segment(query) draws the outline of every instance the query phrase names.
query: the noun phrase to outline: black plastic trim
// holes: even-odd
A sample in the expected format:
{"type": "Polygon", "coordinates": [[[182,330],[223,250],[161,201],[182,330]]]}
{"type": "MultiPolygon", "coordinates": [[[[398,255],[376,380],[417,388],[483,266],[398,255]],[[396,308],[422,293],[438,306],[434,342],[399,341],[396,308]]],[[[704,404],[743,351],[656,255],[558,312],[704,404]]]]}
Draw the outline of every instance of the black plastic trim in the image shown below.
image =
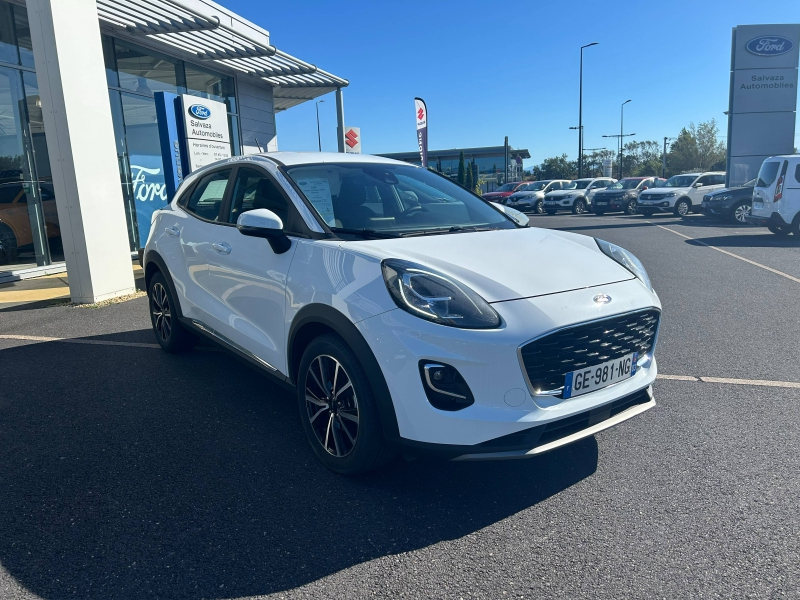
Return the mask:
{"type": "Polygon", "coordinates": [[[183,315],[180,303],[180,299],[169,271],[163,258],[154,250],[150,250],[144,253],[143,267],[145,271],[146,280],[145,282],[147,291],[149,292],[149,278],[147,278],[147,269],[149,264],[153,263],[162,274],[165,279],[171,295],[176,301],[176,309],[178,318],[183,320],[183,315]]]}

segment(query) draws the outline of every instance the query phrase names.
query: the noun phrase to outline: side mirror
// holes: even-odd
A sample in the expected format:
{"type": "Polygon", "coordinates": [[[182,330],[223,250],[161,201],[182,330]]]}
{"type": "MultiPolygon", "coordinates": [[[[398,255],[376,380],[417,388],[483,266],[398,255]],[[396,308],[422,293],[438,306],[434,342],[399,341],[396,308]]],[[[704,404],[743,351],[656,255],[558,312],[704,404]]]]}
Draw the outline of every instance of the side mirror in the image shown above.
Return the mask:
{"type": "Polygon", "coordinates": [[[693,187],[697,188],[702,187],[703,187],[704,184],[699,182],[697,183],[695,183],[693,187]]]}
{"type": "Polygon", "coordinates": [[[523,227],[527,227],[530,221],[529,217],[520,211],[506,206],[495,203],[493,203],[499,211],[504,213],[519,225],[523,227]]]}
{"type": "Polygon", "coordinates": [[[648,186],[644,186],[640,189],[643,191],[649,189],[649,187],[648,186]]]}
{"type": "Polygon", "coordinates": [[[242,213],[237,220],[237,228],[240,233],[247,236],[265,238],[269,243],[273,251],[277,254],[285,253],[291,246],[291,242],[284,232],[282,220],[273,212],[267,209],[256,209],[242,213]]]}

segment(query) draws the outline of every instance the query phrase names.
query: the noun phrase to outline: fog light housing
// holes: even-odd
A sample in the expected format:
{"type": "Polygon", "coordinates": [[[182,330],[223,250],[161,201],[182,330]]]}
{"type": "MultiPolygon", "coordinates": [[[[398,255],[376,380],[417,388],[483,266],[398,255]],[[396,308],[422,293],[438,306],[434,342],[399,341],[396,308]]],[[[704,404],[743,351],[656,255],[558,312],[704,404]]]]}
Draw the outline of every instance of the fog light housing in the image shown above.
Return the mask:
{"type": "Polygon", "coordinates": [[[474,397],[469,387],[463,377],[455,367],[436,361],[427,361],[423,360],[418,363],[423,386],[428,400],[434,408],[447,411],[457,411],[474,404],[474,397]]]}

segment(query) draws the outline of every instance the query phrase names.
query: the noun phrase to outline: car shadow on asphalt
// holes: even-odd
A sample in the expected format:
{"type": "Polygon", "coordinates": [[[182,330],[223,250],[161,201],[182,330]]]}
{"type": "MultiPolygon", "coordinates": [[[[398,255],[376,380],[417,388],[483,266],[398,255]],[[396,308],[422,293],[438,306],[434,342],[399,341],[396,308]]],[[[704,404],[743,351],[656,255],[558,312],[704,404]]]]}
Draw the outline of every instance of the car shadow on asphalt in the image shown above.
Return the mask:
{"type": "MultiPolygon", "coordinates": [[[[173,356],[152,348],[46,342],[0,349],[4,381],[0,398],[0,478],[0,564],[24,587],[43,598],[226,598],[273,593],[294,588],[360,563],[461,538],[533,506],[594,474],[599,452],[594,438],[524,461],[461,463],[398,460],[382,471],[358,478],[337,477],[319,464],[305,440],[291,394],[226,353],[197,351],[173,356]]],[[[144,331],[91,338],[95,340],[144,339],[144,331]]]]}
{"type": "Polygon", "coordinates": [[[800,239],[793,236],[778,236],[770,233],[766,233],[762,235],[749,234],[696,238],[684,241],[688,244],[698,246],[707,245],[718,247],[741,248],[800,248],[800,239]]]}

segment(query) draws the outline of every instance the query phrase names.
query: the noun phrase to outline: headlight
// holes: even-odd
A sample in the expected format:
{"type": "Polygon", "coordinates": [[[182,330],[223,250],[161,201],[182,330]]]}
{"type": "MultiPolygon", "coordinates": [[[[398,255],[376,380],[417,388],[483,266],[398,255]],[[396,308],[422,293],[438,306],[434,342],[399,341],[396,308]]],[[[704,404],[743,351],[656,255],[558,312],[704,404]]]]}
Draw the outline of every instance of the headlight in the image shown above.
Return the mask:
{"type": "Polygon", "coordinates": [[[596,238],[595,239],[596,243],[601,251],[636,276],[650,291],[654,291],[651,282],[643,265],[635,256],[626,250],[612,243],[596,238]]]}
{"type": "Polygon", "coordinates": [[[726,202],[732,200],[733,196],[729,195],[725,194],[727,195],[716,196],[709,198],[709,201],[717,201],[726,202]]]}
{"type": "Polygon", "coordinates": [[[677,195],[677,193],[675,192],[670,192],[662,194],[664,195],[662,196],[666,197],[672,197],[677,195]]]}
{"type": "Polygon", "coordinates": [[[500,318],[491,306],[475,292],[462,284],[432,269],[406,261],[394,259],[387,259],[382,262],[382,271],[387,288],[398,307],[416,316],[443,325],[471,329],[494,328],[500,326],[500,318]]]}

